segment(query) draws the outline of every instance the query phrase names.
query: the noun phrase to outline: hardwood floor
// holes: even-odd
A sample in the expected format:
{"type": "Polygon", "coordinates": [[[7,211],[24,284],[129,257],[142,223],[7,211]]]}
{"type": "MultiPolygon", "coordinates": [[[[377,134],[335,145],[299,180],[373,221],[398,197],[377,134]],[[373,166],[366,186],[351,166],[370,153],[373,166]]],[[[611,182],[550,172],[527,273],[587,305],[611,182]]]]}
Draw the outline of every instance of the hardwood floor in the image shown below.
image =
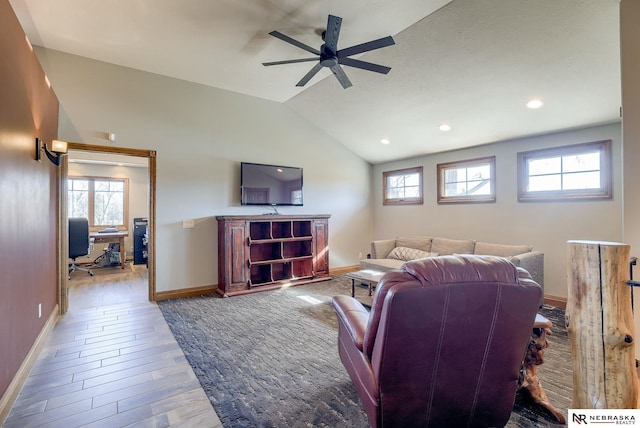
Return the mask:
{"type": "Polygon", "coordinates": [[[118,268],[110,272],[96,269],[94,277],[89,277],[86,272],[74,272],[70,281],[69,312],[58,321],[3,426],[7,428],[18,427],[122,427],[126,426],[173,427],[223,427],[180,348],[176,342],[156,304],[147,300],[146,268],[142,266],[130,266],[123,270],[118,268]]]}

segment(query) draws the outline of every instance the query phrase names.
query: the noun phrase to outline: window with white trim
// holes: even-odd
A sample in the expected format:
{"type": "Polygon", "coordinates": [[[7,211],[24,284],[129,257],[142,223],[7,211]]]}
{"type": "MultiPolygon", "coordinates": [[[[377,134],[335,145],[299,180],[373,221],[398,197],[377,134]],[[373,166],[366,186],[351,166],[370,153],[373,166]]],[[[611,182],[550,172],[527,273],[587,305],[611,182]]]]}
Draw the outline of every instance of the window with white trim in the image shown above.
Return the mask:
{"type": "Polygon", "coordinates": [[[519,192],[518,197],[519,201],[607,199],[612,198],[611,149],[611,140],[607,140],[546,149],[542,149],[518,153],[519,180],[518,185],[519,192]]]}

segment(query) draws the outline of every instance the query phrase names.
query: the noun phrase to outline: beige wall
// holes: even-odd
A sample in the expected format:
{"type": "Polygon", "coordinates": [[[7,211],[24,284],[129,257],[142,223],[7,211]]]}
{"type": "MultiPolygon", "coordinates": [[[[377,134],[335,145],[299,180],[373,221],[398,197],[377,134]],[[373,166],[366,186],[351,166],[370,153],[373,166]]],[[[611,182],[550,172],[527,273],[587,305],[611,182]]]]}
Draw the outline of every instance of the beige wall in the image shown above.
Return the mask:
{"type": "Polygon", "coordinates": [[[621,136],[621,128],[619,124],[603,126],[542,136],[508,141],[402,161],[378,165],[373,168],[374,238],[380,239],[409,235],[438,236],[453,238],[466,238],[489,242],[512,244],[529,244],[545,253],[545,293],[565,298],[567,294],[566,277],[566,241],[573,239],[586,239],[618,241],[622,238],[621,136]],[[611,139],[613,144],[613,174],[614,184],[613,199],[599,202],[557,202],[549,203],[535,202],[521,203],[517,201],[517,152],[600,140],[611,139]],[[437,205],[436,200],[436,165],[441,163],[482,157],[496,155],[496,180],[497,202],[487,204],[471,204],[437,205]],[[419,206],[382,206],[382,171],[413,166],[424,166],[424,204],[419,206]]]}
{"type": "Polygon", "coordinates": [[[330,137],[282,104],[49,50],[38,48],[36,52],[60,100],[60,139],[76,142],[106,145],[109,131],[117,134],[117,147],[157,150],[157,213],[156,232],[157,292],[217,284],[217,225],[214,216],[224,214],[260,214],[268,210],[263,207],[245,207],[240,205],[240,161],[279,164],[304,168],[304,207],[283,207],[280,211],[285,214],[332,214],[329,223],[330,267],[334,268],[357,265],[359,249],[366,246],[371,236],[370,165],[330,137]],[[182,229],[184,219],[195,219],[195,229],[182,229]]]}

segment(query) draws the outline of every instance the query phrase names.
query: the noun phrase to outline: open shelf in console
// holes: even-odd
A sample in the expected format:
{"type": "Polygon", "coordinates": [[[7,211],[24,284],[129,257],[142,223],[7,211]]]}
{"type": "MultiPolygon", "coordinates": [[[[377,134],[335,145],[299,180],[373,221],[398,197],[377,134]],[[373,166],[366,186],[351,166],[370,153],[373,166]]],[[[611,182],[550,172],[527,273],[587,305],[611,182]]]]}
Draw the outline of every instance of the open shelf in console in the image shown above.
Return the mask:
{"type": "Polygon", "coordinates": [[[305,278],[314,276],[313,267],[313,261],[311,257],[306,259],[296,260],[291,263],[292,269],[292,278],[305,278]]]}
{"type": "Polygon", "coordinates": [[[250,286],[272,283],[273,281],[271,274],[271,264],[262,264],[260,265],[252,265],[250,268],[250,286]]]}
{"type": "Polygon", "coordinates": [[[251,222],[249,226],[249,236],[251,240],[259,240],[270,239],[272,238],[271,233],[271,222],[251,222]]]}
{"type": "Polygon", "coordinates": [[[294,220],[292,223],[293,229],[293,237],[308,237],[312,236],[312,229],[311,225],[312,225],[311,221],[306,220],[302,220],[298,221],[294,220]]]}
{"type": "Polygon", "coordinates": [[[271,225],[271,230],[272,238],[275,239],[292,238],[292,225],[290,221],[282,222],[284,221],[274,221],[271,225]]]}
{"type": "Polygon", "coordinates": [[[282,243],[282,257],[285,259],[310,256],[312,255],[312,245],[311,238],[307,240],[303,240],[287,241],[282,243]]]}
{"type": "Polygon", "coordinates": [[[249,247],[250,251],[250,256],[249,261],[252,263],[267,261],[279,260],[282,259],[282,242],[276,242],[266,241],[268,242],[251,243],[249,247]]]}
{"type": "Polygon", "coordinates": [[[272,277],[273,281],[282,281],[291,279],[291,263],[275,263],[271,265],[272,267],[272,277]]]}

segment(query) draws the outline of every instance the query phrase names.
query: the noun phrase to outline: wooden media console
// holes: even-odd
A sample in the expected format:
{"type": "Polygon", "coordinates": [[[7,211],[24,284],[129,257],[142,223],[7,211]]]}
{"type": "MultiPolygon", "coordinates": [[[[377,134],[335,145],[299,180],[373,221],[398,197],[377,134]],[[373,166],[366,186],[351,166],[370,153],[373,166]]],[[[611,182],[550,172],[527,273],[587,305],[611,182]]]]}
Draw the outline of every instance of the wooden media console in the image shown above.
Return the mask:
{"type": "Polygon", "coordinates": [[[218,293],[226,297],[236,295],[279,288],[285,285],[297,285],[329,279],[328,215],[254,215],[252,216],[217,216],[218,226],[218,293]]]}

